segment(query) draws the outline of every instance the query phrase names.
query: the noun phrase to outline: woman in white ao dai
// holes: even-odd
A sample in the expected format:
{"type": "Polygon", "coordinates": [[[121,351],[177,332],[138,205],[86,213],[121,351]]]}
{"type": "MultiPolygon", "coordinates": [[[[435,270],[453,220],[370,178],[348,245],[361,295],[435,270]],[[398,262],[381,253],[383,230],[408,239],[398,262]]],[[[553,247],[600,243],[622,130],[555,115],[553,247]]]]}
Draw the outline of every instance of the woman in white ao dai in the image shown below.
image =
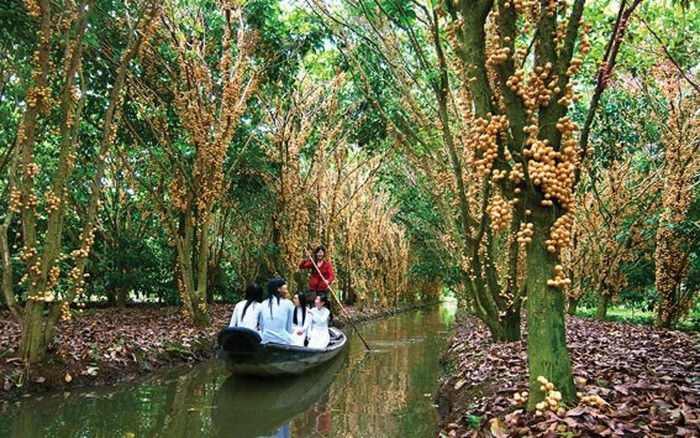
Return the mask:
{"type": "Polygon", "coordinates": [[[308,333],[308,348],[326,348],[330,341],[330,337],[328,329],[331,313],[328,304],[328,300],[327,296],[317,296],[315,302],[315,308],[309,309],[310,321],[308,333]]]}
{"type": "Polygon", "coordinates": [[[259,303],[262,301],[263,289],[256,283],[252,282],[248,284],[245,293],[245,299],[235,305],[231,318],[229,326],[234,327],[244,327],[253,330],[259,330],[261,319],[261,313],[262,305],[259,303]]]}
{"type": "Polygon", "coordinates": [[[291,335],[295,345],[304,347],[310,320],[310,315],[306,307],[306,296],[300,293],[299,294],[295,294],[293,298],[294,310],[292,322],[292,331],[291,335]]]}

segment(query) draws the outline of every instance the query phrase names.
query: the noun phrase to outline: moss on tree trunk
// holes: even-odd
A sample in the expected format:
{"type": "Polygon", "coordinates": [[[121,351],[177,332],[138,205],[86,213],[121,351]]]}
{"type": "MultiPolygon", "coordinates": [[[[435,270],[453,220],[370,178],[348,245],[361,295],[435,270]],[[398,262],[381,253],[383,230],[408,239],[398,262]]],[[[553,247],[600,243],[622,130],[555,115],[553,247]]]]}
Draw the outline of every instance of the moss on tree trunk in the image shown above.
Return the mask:
{"type": "Polygon", "coordinates": [[[609,301],[609,296],[605,292],[601,292],[600,296],[598,298],[596,310],[596,319],[601,321],[606,320],[607,316],[607,312],[609,301]]]}
{"type": "Polygon", "coordinates": [[[31,364],[37,363],[42,359],[45,352],[43,325],[43,301],[38,301],[30,300],[26,305],[21,325],[21,331],[20,356],[26,363],[31,364]]]}
{"type": "MultiPolygon", "coordinates": [[[[539,376],[543,376],[553,383],[556,390],[561,392],[563,402],[569,404],[575,401],[576,395],[571,364],[566,345],[565,330],[565,298],[561,289],[546,285],[548,280],[554,276],[554,268],[558,263],[555,255],[548,253],[543,243],[549,231],[549,222],[545,217],[533,218],[535,233],[540,235],[528,249],[527,272],[527,296],[526,305],[527,313],[529,380],[530,395],[527,408],[534,411],[536,404],[544,399],[546,394],[539,389],[541,385],[537,380],[539,376]]],[[[544,214],[553,212],[548,209],[544,214]]]]}
{"type": "Polygon", "coordinates": [[[497,324],[490,324],[488,325],[494,341],[497,342],[511,342],[520,341],[521,339],[520,323],[521,321],[519,312],[510,312],[494,322],[497,324]]]}

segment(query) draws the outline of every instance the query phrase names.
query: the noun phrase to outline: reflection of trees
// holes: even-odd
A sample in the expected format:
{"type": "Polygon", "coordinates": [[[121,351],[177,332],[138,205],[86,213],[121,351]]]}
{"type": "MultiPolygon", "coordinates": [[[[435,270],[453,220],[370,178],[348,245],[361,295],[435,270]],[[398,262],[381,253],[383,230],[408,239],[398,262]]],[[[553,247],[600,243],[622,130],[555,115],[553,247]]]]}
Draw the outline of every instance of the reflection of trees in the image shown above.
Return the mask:
{"type": "MultiPolygon", "coordinates": [[[[214,400],[217,409],[212,416],[218,436],[233,436],[238,438],[255,437],[272,432],[281,425],[288,423],[294,417],[305,412],[314,411],[311,405],[320,406],[318,399],[327,398],[328,389],[345,362],[347,349],[332,360],[300,376],[273,378],[243,378],[231,376],[217,391],[214,400]]],[[[308,436],[307,432],[293,436],[308,436]]]]}
{"type": "Polygon", "coordinates": [[[112,388],[103,388],[90,391],[65,392],[45,395],[43,400],[24,400],[0,422],[0,436],[25,437],[54,436],[66,437],[79,436],[123,436],[129,432],[137,436],[213,436],[210,418],[211,399],[218,385],[213,384],[221,374],[221,368],[201,365],[187,373],[176,372],[182,376],[173,379],[171,373],[158,379],[152,377],[148,382],[142,381],[138,384],[122,384],[112,388]]]}
{"type": "Polygon", "coordinates": [[[187,384],[188,379],[184,376],[177,379],[177,384],[169,386],[168,395],[168,402],[165,407],[168,413],[165,421],[166,425],[166,431],[165,436],[173,436],[179,432],[180,433],[187,430],[188,422],[190,417],[187,413],[187,407],[190,385],[187,384]]]}
{"type": "Polygon", "coordinates": [[[41,429],[38,423],[33,419],[31,415],[21,415],[13,424],[12,430],[10,434],[11,436],[22,437],[42,436],[41,429]]]}
{"type": "Polygon", "coordinates": [[[313,430],[314,436],[328,436],[331,429],[330,426],[332,419],[331,405],[329,402],[330,397],[327,392],[316,402],[309,407],[306,412],[294,420],[292,424],[292,437],[299,437],[308,436],[313,430]]]}
{"type": "MultiPolygon", "coordinates": [[[[402,415],[428,403],[422,397],[422,393],[434,391],[435,383],[428,376],[435,375],[429,371],[435,368],[443,343],[431,341],[433,334],[425,335],[425,330],[433,333],[443,327],[439,312],[411,314],[412,322],[404,318],[394,318],[371,325],[374,331],[370,336],[375,342],[368,342],[372,348],[383,352],[374,353],[359,375],[346,385],[341,396],[332,391],[330,397],[341,399],[331,407],[344,414],[333,417],[333,434],[337,434],[339,430],[357,436],[401,436],[402,421],[412,422],[412,427],[431,427],[430,424],[416,425],[412,415],[402,415]],[[386,340],[391,341],[384,345],[380,345],[386,340]],[[398,341],[405,345],[395,345],[398,341]],[[427,336],[428,342],[422,339],[427,336]]],[[[411,435],[416,436],[415,429],[411,435]]]]}
{"type": "Polygon", "coordinates": [[[184,374],[177,379],[176,384],[168,385],[168,401],[162,409],[167,410],[168,414],[164,422],[166,428],[155,429],[164,437],[185,436],[215,436],[211,418],[212,410],[217,408],[211,403],[219,386],[216,382],[221,372],[220,368],[213,369],[210,367],[208,373],[200,378],[192,378],[192,373],[184,374]]]}

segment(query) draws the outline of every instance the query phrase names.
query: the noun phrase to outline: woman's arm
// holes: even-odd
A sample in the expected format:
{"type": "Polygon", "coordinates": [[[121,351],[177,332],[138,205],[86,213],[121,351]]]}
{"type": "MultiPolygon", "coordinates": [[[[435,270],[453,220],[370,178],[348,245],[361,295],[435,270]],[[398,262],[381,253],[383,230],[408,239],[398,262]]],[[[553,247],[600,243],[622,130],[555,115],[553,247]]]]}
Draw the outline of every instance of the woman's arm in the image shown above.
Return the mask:
{"type": "Polygon", "coordinates": [[[330,314],[330,310],[328,308],[324,307],[315,313],[316,315],[316,322],[321,323],[326,323],[329,319],[330,314]]]}
{"type": "Polygon", "coordinates": [[[324,276],[326,280],[330,285],[334,279],[334,274],[333,269],[331,263],[327,260],[326,259],[325,264],[327,268],[324,276]]]}
{"type": "Polygon", "coordinates": [[[238,326],[237,306],[234,306],[233,312],[230,321],[229,326],[234,327],[238,326]]]}
{"type": "Polygon", "coordinates": [[[286,325],[285,330],[286,328],[287,333],[291,333],[293,324],[292,322],[293,320],[293,313],[295,308],[293,304],[289,301],[287,300],[288,303],[287,308],[287,318],[286,325]]]}

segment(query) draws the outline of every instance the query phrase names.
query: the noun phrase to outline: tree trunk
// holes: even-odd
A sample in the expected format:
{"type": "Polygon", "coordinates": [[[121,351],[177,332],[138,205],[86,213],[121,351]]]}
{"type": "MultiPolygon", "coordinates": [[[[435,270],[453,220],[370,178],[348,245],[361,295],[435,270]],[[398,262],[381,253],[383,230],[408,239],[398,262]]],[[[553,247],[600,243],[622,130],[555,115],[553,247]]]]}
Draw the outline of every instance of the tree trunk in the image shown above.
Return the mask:
{"type": "Polygon", "coordinates": [[[353,287],[351,282],[349,272],[348,275],[343,278],[343,289],[345,297],[345,302],[349,305],[353,305],[356,301],[356,294],[353,287]]]}
{"type": "Polygon", "coordinates": [[[521,336],[520,325],[521,321],[520,314],[516,312],[508,312],[498,320],[492,321],[488,325],[490,331],[494,342],[503,343],[512,342],[521,340],[521,336]]]}
{"type": "Polygon", "coordinates": [[[567,314],[571,316],[575,316],[577,311],[577,307],[579,302],[579,298],[569,297],[568,298],[567,314]]]}
{"type": "Polygon", "coordinates": [[[597,305],[596,310],[596,320],[603,321],[607,319],[607,311],[610,299],[606,292],[602,291],[599,296],[597,305]]]}
{"type": "Polygon", "coordinates": [[[208,282],[206,290],[206,303],[211,305],[214,301],[214,291],[221,280],[222,275],[220,266],[216,261],[214,264],[210,264],[208,270],[207,276],[208,282]]]}
{"type": "Polygon", "coordinates": [[[116,292],[116,306],[119,308],[125,308],[126,306],[126,302],[128,291],[124,288],[118,288],[116,292]]]}
{"type": "MultiPolygon", "coordinates": [[[[656,234],[657,246],[655,252],[655,265],[656,277],[655,284],[658,297],[654,323],[656,327],[665,328],[671,328],[689,306],[690,302],[683,304],[682,295],[680,290],[681,284],[689,269],[689,257],[685,256],[682,247],[685,239],[671,226],[673,222],[669,220],[668,213],[664,213],[661,217],[659,227],[656,234]]],[[[665,205],[668,210],[678,204],[671,203],[666,199],[669,195],[665,195],[665,205]]],[[[681,218],[675,217],[676,221],[680,222],[681,218]]]]}
{"type": "Polygon", "coordinates": [[[180,274],[181,272],[179,289],[184,308],[196,327],[207,327],[211,325],[206,303],[208,251],[208,225],[205,220],[190,221],[185,218],[181,235],[177,237],[177,246],[180,274]],[[197,223],[201,227],[197,240],[195,240],[197,223]],[[193,251],[196,244],[198,251],[193,251]]]}
{"type": "Polygon", "coordinates": [[[44,301],[28,300],[25,309],[23,318],[21,322],[21,340],[19,350],[20,357],[27,363],[32,364],[39,362],[43,357],[45,350],[43,324],[43,319],[44,301]]]}
{"type": "Polygon", "coordinates": [[[5,220],[5,224],[0,225],[0,253],[2,256],[2,286],[5,303],[16,319],[16,320],[20,321],[22,316],[22,310],[16,298],[13,287],[13,272],[10,255],[10,251],[7,234],[12,217],[12,211],[8,212],[5,220]]]}
{"type": "Polygon", "coordinates": [[[561,392],[563,402],[568,404],[576,401],[576,395],[570,358],[566,346],[564,311],[564,296],[561,289],[546,285],[548,280],[554,276],[555,267],[558,263],[555,255],[548,253],[543,243],[548,238],[551,221],[544,215],[552,215],[552,209],[540,209],[540,217],[533,217],[534,231],[533,242],[528,248],[526,285],[527,289],[527,298],[526,302],[527,314],[529,381],[530,395],[528,399],[528,410],[534,410],[537,403],[544,400],[546,394],[539,389],[541,385],[537,380],[539,376],[544,376],[548,381],[553,383],[556,390],[561,392]]]}
{"type": "Polygon", "coordinates": [[[196,275],[197,283],[197,287],[194,291],[194,296],[191,297],[194,311],[193,318],[195,326],[200,327],[207,327],[211,326],[211,322],[207,306],[207,288],[209,249],[210,218],[212,213],[207,211],[201,221],[201,227],[199,235],[199,248],[197,252],[197,270],[196,275]]]}

